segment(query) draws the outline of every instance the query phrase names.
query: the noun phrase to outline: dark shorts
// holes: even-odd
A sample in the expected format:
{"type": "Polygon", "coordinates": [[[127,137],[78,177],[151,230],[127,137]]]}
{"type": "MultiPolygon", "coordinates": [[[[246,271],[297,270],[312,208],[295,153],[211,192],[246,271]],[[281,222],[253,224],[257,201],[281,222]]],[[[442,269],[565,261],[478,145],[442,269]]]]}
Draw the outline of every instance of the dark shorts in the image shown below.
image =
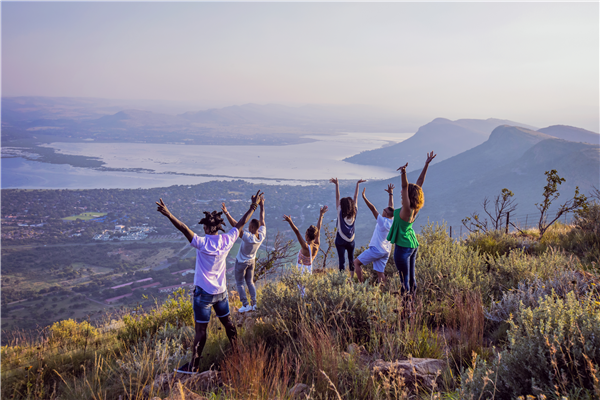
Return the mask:
{"type": "Polygon", "coordinates": [[[229,308],[228,295],[227,290],[222,293],[213,295],[208,293],[197,285],[194,290],[193,303],[193,308],[195,321],[199,323],[207,323],[210,321],[211,313],[211,307],[215,309],[216,316],[220,318],[228,316],[230,312],[229,308]]]}

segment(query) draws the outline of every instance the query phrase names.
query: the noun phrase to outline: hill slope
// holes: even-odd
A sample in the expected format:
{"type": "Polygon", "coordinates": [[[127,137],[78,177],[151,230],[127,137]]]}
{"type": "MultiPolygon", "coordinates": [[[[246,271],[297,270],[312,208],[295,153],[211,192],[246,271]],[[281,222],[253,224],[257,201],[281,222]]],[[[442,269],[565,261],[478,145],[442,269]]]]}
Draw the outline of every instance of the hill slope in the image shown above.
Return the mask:
{"type": "Polygon", "coordinates": [[[554,125],[544,128],[540,129],[537,131],[562,139],[577,142],[582,142],[592,144],[600,144],[600,134],[594,132],[579,128],[570,126],[562,125],[554,125]]]}

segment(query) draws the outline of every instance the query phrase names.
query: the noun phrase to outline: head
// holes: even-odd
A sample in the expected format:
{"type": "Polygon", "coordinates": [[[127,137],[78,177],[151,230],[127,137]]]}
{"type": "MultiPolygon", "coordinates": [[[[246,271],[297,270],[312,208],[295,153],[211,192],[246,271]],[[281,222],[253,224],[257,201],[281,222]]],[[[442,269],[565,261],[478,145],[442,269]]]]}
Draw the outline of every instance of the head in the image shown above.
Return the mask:
{"type": "Polygon", "coordinates": [[[224,231],[221,225],[224,225],[224,221],[222,217],[222,212],[215,211],[211,212],[204,211],[205,217],[198,223],[204,225],[205,234],[210,235],[217,235],[219,230],[224,231]]]}
{"type": "Polygon", "coordinates": [[[409,183],[408,189],[408,193],[410,204],[411,209],[415,211],[419,210],[423,207],[424,203],[424,195],[421,187],[415,184],[409,183]]]}
{"type": "Polygon", "coordinates": [[[350,197],[345,197],[340,200],[340,204],[342,216],[344,218],[352,218],[356,215],[356,210],[353,199],[350,197]]]}
{"type": "Polygon", "coordinates": [[[388,207],[383,210],[382,215],[385,218],[393,218],[394,208],[390,207],[388,207]]]}
{"type": "Polygon", "coordinates": [[[259,221],[256,219],[252,219],[249,224],[248,226],[249,232],[255,235],[258,231],[259,225],[259,221]]]}
{"type": "Polygon", "coordinates": [[[308,242],[313,242],[316,238],[317,233],[318,231],[316,226],[312,225],[307,229],[305,236],[305,240],[308,242]]]}

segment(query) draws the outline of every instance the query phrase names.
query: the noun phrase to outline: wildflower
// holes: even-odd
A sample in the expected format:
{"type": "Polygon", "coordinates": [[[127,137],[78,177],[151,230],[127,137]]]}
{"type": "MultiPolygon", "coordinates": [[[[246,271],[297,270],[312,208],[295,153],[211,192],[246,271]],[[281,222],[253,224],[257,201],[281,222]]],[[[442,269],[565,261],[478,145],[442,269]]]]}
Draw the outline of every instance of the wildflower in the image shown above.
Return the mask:
{"type": "Polygon", "coordinates": [[[32,366],[28,366],[24,368],[24,369],[28,371],[33,368],[32,366]]]}

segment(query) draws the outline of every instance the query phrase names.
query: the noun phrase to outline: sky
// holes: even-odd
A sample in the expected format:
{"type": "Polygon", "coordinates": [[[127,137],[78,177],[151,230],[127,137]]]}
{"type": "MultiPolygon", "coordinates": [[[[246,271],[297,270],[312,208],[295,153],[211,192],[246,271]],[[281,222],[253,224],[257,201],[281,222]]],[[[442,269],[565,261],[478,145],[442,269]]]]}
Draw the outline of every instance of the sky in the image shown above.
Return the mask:
{"type": "Polygon", "coordinates": [[[310,104],[362,104],[380,107],[399,114],[425,118],[504,118],[540,127],[558,124],[571,125],[599,132],[599,3],[257,3],[5,2],[1,3],[2,21],[2,96],[54,96],[187,101],[205,108],[249,103],[310,104]]]}

